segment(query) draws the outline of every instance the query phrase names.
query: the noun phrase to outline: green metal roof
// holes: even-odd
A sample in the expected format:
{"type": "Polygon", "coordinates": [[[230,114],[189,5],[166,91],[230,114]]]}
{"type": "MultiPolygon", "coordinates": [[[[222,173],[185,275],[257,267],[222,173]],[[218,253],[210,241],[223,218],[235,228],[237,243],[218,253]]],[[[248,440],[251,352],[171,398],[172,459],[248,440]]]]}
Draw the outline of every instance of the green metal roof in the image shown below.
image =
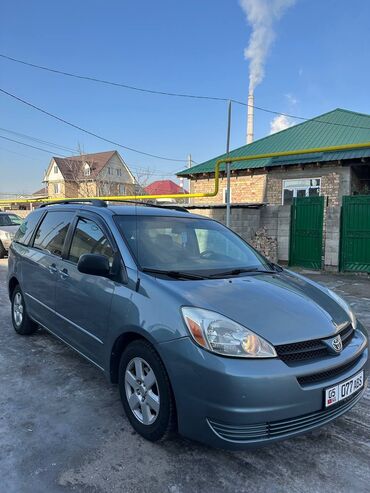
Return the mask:
{"type": "MultiPolygon", "coordinates": [[[[353,112],[339,108],[276,133],[255,141],[249,145],[245,145],[230,152],[229,157],[238,157],[258,154],[324,147],[340,145],[370,142],[370,115],[353,112]]],[[[370,149],[356,149],[351,150],[332,152],[318,152],[310,154],[235,162],[231,164],[231,170],[239,170],[316,162],[330,161],[342,159],[352,159],[370,156],[370,149]]],[[[203,163],[181,171],[176,175],[185,176],[214,172],[216,161],[221,158],[226,158],[226,153],[203,163]]],[[[223,164],[221,170],[226,169],[223,164]]]]}

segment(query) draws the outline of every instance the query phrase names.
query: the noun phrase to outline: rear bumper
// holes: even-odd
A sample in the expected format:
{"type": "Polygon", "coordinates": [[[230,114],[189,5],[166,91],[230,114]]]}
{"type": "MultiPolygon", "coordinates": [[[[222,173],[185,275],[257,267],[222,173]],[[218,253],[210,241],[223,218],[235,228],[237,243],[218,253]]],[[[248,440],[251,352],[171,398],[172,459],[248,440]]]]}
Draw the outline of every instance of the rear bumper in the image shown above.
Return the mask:
{"type": "MultiPolygon", "coordinates": [[[[367,340],[358,329],[349,346],[345,348],[340,356],[290,367],[278,359],[248,360],[221,357],[203,350],[195,345],[189,338],[185,338],[161,344],[159,349],[168,371],[175,395],[178,417],[179,432],[186,437],[217,447],[232,449],[242,449],[258,446],[304,433],[327,423],[349,410],[362,396],[364,389],[328,409],[324,407],[324,389],[345,380],[365,368],[368,357],[367,340]],[[300,385],[296,377],[332,370],[335,376],[314,384],[300,385]],[[344,368],[343,372],[337,372],[340,366],[344,368]]],[[[367,384],[365,371],[365,389],[367,384]]]]}

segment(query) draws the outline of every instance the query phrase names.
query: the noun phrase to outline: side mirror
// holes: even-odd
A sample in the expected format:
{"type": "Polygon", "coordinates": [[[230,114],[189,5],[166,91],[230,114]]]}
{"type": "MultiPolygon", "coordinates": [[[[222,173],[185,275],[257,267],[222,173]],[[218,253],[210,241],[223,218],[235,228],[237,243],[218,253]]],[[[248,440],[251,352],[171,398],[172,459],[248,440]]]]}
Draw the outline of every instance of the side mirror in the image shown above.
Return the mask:
{"type": "Polygon", "coordinates": [[[79,272],[96,276],[104,277],[108,277],[110,274],[110,267],[108,257],[98,254],[83,254],[78,261],[77,268],[79,272]]]}

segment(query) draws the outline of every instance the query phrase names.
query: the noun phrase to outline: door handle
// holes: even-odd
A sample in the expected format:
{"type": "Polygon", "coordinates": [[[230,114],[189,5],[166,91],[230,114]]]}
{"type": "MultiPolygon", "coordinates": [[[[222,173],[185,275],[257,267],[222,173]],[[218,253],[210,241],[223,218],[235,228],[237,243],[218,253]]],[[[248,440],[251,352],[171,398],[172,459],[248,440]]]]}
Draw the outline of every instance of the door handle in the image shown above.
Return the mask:
{"type": "Polygon", "coordinates": [[[49,265],[48,268],[49,272],[52,274],[53,274],[57,273],[58,269],[57,270],[56,264],[52,263],[54,264],[49,265]]]}
{"type": "Polygon", "coordinates": [[[69,276],[68,270],[65,268],[59,271],[61,279],[64,280],[68,278],[69,276]]]}

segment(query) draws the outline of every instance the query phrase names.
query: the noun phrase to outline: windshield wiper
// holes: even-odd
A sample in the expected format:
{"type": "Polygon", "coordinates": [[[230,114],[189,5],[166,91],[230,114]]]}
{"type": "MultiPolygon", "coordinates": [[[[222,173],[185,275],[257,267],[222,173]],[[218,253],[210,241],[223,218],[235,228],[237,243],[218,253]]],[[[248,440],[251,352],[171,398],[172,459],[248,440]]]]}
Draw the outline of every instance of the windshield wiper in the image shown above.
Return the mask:
{"type": "Polygon", "coordinates": [[[261,273],[270,274],[274,274],[277,272],[274,270],[269,270],[257,268],[253,267],[254,268],[238,268],[210,275],[210,277],[218,277],[231,276],[235,276],[244,273],[261,273]]]}
{"type": "Polygon", "coordinates": [[[195,279],[193,280],[200,279],[205,279],[208,277],[201,275],[193,274],[185,272],[170,270],[164,270],[147,268],[143,268],[142,271],[148,273],[156,274],[160,274],[177,279],[190,279],[188,280],[195,279]]]}

